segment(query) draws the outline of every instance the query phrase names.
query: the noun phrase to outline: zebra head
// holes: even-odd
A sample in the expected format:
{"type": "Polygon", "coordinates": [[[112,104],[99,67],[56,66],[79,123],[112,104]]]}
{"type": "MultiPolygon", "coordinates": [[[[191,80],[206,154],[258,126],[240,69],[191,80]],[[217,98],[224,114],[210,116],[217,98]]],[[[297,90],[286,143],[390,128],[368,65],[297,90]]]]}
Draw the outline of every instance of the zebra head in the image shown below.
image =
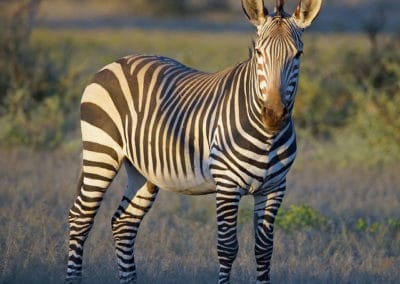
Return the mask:
{"type": "Polygon", "coordinates": [[[293,107],[299,73],[300,58],[303,48],[301,37],[304,29],[310,25],[317,16],[320,10],[322,0],[300,0],[292,16],[283,10],[284,0],[277,0],[275,9],[273,13],[269,13],[264,5],[263,0],[242,0],[242,6],[245,13],[249,19],[257,28],[257,37],[255,41],[253,56],[256,68],[256,91],[257,95],[261,100],[261,117],[268,132],[275,133],[282,129],[290,118],[293,107]]]}

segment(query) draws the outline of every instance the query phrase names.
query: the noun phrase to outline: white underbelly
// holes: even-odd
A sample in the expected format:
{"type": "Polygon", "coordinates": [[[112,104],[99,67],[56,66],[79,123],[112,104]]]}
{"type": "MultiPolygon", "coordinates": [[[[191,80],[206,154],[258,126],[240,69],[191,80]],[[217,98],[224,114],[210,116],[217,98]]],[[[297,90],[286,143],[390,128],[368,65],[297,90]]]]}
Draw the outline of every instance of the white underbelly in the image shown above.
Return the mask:
{"type": "Polygon", "coordinates": [[[160,188],[160,189],[169,191],[179,193],[190,195],[201,195],[208,194],[216,192],[216,186],[212,177],[209,171],[205,171],[201,172],[199,170],[195,172],[189,172],[187,171],[185,176],[181,176],[174,174],[165,174],[159,172],[155,173],[150,173],[146,172],[139,168],[137,169],[146,179],[160,188]]]}
{"type": "Polygon", "coordinates": [[[166,185],[159,185],[160,188],[165,190],[183,194],[192,195],[201,195],[214,193],[216,192],[216,188],[214,183],[208,182],[203,183],[194,185],[192,184],[183,185],[179,187],[174,187],[166,185]]]}
{"type": "Polygon", "coordinates": [[[182,178],[183,177],[168,178],[164,177],[162,178],[158,177],[151,178],[153,177],[147,177],[151,182],[157,185],[160,189],[189,195],[200,195],[213,193],[216,191],[216,187],[214,183],[211,179],[206,179],[203,177],[198,177],[189,176],[182,178]]]}

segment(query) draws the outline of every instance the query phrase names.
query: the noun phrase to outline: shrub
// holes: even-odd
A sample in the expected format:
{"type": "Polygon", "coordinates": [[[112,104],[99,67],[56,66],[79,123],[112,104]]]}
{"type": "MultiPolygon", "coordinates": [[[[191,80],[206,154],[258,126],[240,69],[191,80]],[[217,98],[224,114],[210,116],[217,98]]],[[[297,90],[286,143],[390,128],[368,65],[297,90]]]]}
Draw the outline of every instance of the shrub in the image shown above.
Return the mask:
{"type": "Polygon", "coordinates": [[[363,219],[359,218],[361,219],[358,219],[355,226],[358,231],[366,233],[374,233],[378,232],[381,227],[380,223],[376,222],[370,224],[363,219]]]}
{"type": "Polygon", "coordinates": [[[335,129],[343,127],[347,124],[349,119],[354,112],[356,107],[348,87],[342,84],[340,80],[332,80],[332,78],[328,78],[314,77],[310,74],[305,73],[300,80],[299,95],[296,99],[295,115],[296,125],[309,131],[314,137],[321,138],[330,138],[335,129]]]}
{"type": "Polygon", "coordinates": [[[372,146],[382,147],[382,150],[392,148],[390,152],[394,151],[399,152],[400,138],[400,121],[398,117],[400,110],[400,54],[399,50],[400,44],[400,40],[393,39],[383,46],[380,50],[352,57],[351,62],[349,59],[350,72],[354,74],[354,80],[356,85],[354,93],[358,105],[357,114],[355,122],[360,131],[372,146]]]}
{"type": "Polygon", "coordinates": [[[400,219],[388,219],[387,222],[382,223],[378,222],[371,222],[367,220],[360,218],[356,221],[355,227],[359,232],[371,234],[375,234],[382,230],[386,231],[386,230],[390,233],[399,233],[400,231],[400,219]]]}
{"type": "Polygon", "coordinates": [[[312,229],[325,229],[328,223],[328,219],[323,215],[311,207],[307,205],[292,205],[287,209],[281,208],[278,212],[275,223],[277,227],[282,229],[287,232],[292,232],[297,230],[312,229]]]}
{"type": "Polygon", "coordinates": [[[400,219],[389,219],[388,222],[388,226],[390,230],[394,232],[399,232],[400,234],[400,219]]]}
{"type": "Polygon", "coordinates": [[[346,148],[356,150],[360,156],[376,162],[387,161],[392,161],[400,155],[400,121],[398,117],[400,110],[400,37],[373,36],[369,43],[366,39],[362,46],[334,46],[339,51],[334,56],[330,55],[333,49],[315,48],[310,47],[314,57],[305,61],[302,71],[294,116],[297,125],[303,133],[318,139],[322,138],[334,142],[344,139],[346,148]],[[362,141],[362,145],[352,145],[347,133],[358,137],[355,141],[362,141]],[[370,153],[378,153],[372,158],[370,153]],[[372,47],[368,50],[368,44],[372,47]]]}
{"type": "Polygon", "coordinates": [[[0,73],[0,122],[2,126],[0,130],[0,145],[12,145],[21,144],[35,147],[48,146],[54,147],[60,143],[64,134],[65,118],[68,114],[71,102],[68,91],[71,80],[76,74],[69,74],[70,47],[66,44],[56,58],[51,57],[51,52],[47,48],[33,47],[30,42],[34,14],[37,1],[30,1],[26,4],[22,4],[12,18],[5,21],[0,31],[0,68],[4,71],[0,73]]]}

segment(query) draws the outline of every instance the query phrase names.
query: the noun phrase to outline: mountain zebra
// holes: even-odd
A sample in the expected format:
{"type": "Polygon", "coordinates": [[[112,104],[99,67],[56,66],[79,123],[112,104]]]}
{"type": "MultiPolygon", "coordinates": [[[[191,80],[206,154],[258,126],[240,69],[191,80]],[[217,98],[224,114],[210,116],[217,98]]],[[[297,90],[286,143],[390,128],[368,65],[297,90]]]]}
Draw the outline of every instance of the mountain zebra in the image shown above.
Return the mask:
{"type": "Polygon", "coordinates": [[[266,283],[270,282],[270,265],[273,243],[273,222],[284,196],[286,175],[297,154],[294,128],[291,116],[298,81],[300,58],[303,47],[300,37],[318,14],[321,6],[321,0],[301,0],[292,16],[283,11],[283,1],[277,1],[274,13],[269,14],[262,0],[242,0],[243,11],[257,29],[254,51],[248,60],[218,73],[206,73],[191,69],[171,59],[157,56],[134,55],[125,57],[102,68],[84,91],[81,103],[81,124],[83,144],[83,165],[76,200],[69,213],[70,232],[67,280],[73,282],[81,279],[83,247],[104,194],[123,163],[128,173],[128,185],[119,207],[112,219],[112,229],[115,241],[120,280],[124,283],[135,282],[134,242],[141,221],[154,202],[159,188],[191,195],[216,193],[217,227],[217,249],[219,261],[219,283],[228,283],[231,267],[238,251],[236,228],[239,201],[244,194],[254,195],[255,253],[258,274],[257,283],[266,283]],[[140,174],[145,180],[142,187],[137,190],[133,185],[133,179],[140,174]]]}

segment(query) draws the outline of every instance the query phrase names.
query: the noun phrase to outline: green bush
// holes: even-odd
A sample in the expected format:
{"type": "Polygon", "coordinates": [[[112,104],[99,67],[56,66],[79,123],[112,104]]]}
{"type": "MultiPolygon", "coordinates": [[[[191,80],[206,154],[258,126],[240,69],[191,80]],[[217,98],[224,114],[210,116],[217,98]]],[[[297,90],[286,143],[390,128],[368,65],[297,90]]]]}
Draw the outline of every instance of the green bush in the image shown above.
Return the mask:
{"type": "Polygon", "coordinates": [[[68,44],[58,51],[57,56],[52,56],[52,51],[44,47],[32,46],[30,41],[32,29],[31,8],[29,4],[20,7],[12,18],[4,22],[0,31],[0,68],[4,71],[0,73],[0,122],[2,126],[0,130],[0,144],[9,146],[22,144],[37,147],[54,147],[60,143],[65,133],[65,119],[71,109],[71,98],[70,87],[76,74],[71,74],[69,66],[71,53],[68,44]]]}
{"type": "Polygon", "coordinates": [[[358,231],[366,233],[374,233],[378,232],[381,227],[380,223],[376,222],[374,222],[370,224],[363,219],[359,218],[361,219],[358,219],[355,226],[358,231]]]}
{"type": "Polygon", "coordinates": [[[400,141],[400,133],[394,129],[399,129],[400,123],[397,117],[400,112],[400,54],[397,40],[393,39],[373,55],[367,51],[343,50],[343,59],[338,58],[337,67],[332,69],[326,68],[323,75],[317,74],[322,69],[314,70],[305,66],[300,80],[299,95],[297,99],[295,113],[296,121],[300,127],[307,128],[315,136],[332,134],[336,129],[347,126],[355,126],[367,131],[372,121],[383,131],[382,135],[392,135],[395,140],[400,141]]]}
{"type": "MultiPolygon", "coordinates": [[[[400,42],[395,39],[390,41],[378,51],[374,54],[368,53],[358,56],[354,56],[350,65],[351,67],[350,72],[354,74],[354,78],[356,86],[354,92],[358,105],[356,120],[355,121],[357,126],[372,146],[377,146],[386,149],[391,145],[395,146],[400,144],[400,122],[399,118],[400,108],[400,51],[399,53],[400,42]]],[[[396,151],[400,151],[398,146],[396,151]]]]}
{"type": "Polygon", "coordinates": [[[299,230],[312,229],[323,229],[327,227],[328,223],[328,219],[323,215],[311,207],[307,205],[292,205],[288,209],[282,208],[278,211],[275,223],[277,228],[280,228],[287,232],[291,232],[299,230]]]}
{"type": "Polygon", "coordinates": [[[400,219],[389,219],[388,222],[389,229],[393,231],[394,232],[400,232],[400,219]]]}
{"type": "Polygon", "coordinates": [[[380,231],[387,231],[390,233],[400,233],[400,219],[390,219],[383,223],[377,222],[371,222],[362,218],[359,218],[356,223],[355,226],[356,230],[363,233],[374,234],[378,233],[380,231]]]}
{"type": "MultiPolygon", "coordinates": [[[[333,142],[344,139],[349,143],[347,148],[355,149],[363,156],[369,158],[368,152],[379,153],[379,160],[389,160],[400,155],[400,118],[400,37],[386,37],[381,35],[378,39],[379,45],[373,44],[364,38],[365,43],[361,46],[353,45],[344,45],[331,48],[326,47],[310,48],[314,56],[307,59],[302,67],[302,71],[294,115],[296,124],[303,133],[319,140],[323,138],[333,142]],[[345,137],[349,133],[359,137],[358,141],[362,141],[363,147],[360,145],[350,146],[351,141],[345,137]],[[338,52],[333,55],[330,53],[336,48],[338,52]]],[[[358,41],[362,40],[361,36],[358,41]]]]}
{"type": "MultiPolygon", "coordinates": [[[[276,228],[284,230],[287,233],[292,233],[299,230],[310,230],[308,229],[322,230],[326,229],[328,225],[328,219],[323,215],[308,205],[303,204],[301,205],[292,205],[288,208],[280,208],[277,215],[274,223],[276,228]]],[[[252,207],[239,207],[238,221],[239,229],[243,225],[253,220],[253,215],[254,215],[252,207]]]]}
{"type": "Polygon", "coordinates": [[[348,120],[355,111],[356,107],[350,91],[348,87],[338,81],[332,79],[335,75],[329,78],[315,77],[305,72],[300,79],[299,94],[296,102],[295,115],[296,125],[309,131],[314,137],[321,138],[329,138],[333,134],[334,130],[343,127],[348,124],[348,120]]]}

